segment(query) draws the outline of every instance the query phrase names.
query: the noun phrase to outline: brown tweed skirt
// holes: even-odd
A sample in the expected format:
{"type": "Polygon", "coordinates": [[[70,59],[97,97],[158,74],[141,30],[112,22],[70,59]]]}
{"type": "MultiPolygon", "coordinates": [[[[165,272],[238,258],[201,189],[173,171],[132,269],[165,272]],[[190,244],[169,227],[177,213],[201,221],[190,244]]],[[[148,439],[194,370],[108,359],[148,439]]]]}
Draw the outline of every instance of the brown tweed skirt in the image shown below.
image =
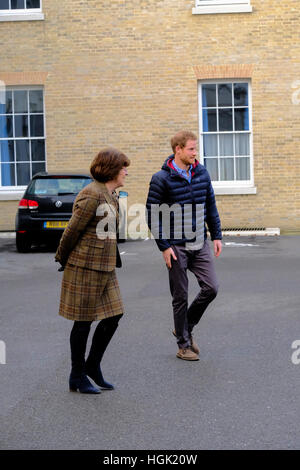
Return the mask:
{"type": "Polygon", "coordinates": [[[74,321],[95,321],[122,314],[124,313],[124,309],[118,282],[116,276],[115,270],[108,272],[91,270],[67,263],[63,275],[60,303],[59,315],[74,321]]]}

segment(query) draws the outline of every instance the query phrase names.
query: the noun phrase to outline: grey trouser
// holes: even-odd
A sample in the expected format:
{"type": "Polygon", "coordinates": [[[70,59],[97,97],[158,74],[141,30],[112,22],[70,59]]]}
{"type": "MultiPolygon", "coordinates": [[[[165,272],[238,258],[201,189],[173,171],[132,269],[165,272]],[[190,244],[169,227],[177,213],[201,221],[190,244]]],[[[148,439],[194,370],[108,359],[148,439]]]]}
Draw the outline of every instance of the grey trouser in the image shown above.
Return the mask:
{"type": "Polygon", "coordinates": [[[172,300],[174,319],[174,324],[179,348],[185,348],[189,347],[191,343],[190,339],[193,328],[199,321],[210,302],[216,297],[218,289],[218,284],[215,271],[213,258],[211,252],[208,241],[205,241],[203,247],[199,250],[192,251],[186,249],[184,245],[171,245],[177,258],[177,262],[171,257],[172,266],[169,270],[169,280],[171,293],[173,300],[172,300]],[[201,289],[199,293],[188,308],[188,282],[187,269],[191,271],[196,277],[201,289]]]}

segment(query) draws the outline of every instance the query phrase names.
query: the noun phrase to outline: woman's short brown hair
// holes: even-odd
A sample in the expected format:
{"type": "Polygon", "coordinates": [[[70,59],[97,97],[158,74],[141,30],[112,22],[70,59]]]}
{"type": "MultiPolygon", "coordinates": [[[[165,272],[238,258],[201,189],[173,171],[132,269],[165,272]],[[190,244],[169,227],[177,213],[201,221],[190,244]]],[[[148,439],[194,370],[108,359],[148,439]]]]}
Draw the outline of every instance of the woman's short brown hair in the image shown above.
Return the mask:
{"type": "Polygon", "coordinates": [[[174,153],[175,153],[176,148],[178,145],[182,148],[184,148],[185,147],[188,140],[193,140],[193,141],[197,140],[197,136],[192,132],[190,131],[186,131],[182,130],[184,131],[179,131],[171,140],[171,146],[174,153]]]}
{"type": "Polygon", "coordinates": [[[126,155],[120,151],[114,148],[105,148],[99,152],[92,162],[90,169],[91,174],[95,180],[99,181],[104,183],[114,179],[118,174],[123,167],[127,167],[130,165],[130,161],[126,155]]]}

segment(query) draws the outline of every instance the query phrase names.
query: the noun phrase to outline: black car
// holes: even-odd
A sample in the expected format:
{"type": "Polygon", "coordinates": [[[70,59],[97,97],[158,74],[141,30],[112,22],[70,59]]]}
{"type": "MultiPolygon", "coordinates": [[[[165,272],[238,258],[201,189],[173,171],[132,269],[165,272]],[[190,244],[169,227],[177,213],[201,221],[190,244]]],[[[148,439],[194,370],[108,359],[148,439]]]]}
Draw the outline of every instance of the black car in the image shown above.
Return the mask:
{"type": "Polygon", "coordinates": [[[16,247],[19,252],[29,252],[33,243],[49,242],[58,242],[72,214],[72,208],[76,195],[88,184],[93,180],[89,174],[65,173],[52,173],[42,172],[34,175],[19,203],[15,224],[16,232],[16,247]]]}

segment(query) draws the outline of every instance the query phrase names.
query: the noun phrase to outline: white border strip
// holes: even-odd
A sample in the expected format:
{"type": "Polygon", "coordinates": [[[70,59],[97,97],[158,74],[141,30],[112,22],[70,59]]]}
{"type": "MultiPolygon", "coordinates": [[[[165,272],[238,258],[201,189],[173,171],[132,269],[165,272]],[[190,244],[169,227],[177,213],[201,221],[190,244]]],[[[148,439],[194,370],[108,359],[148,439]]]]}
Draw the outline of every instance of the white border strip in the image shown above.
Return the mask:
{"type": "Polygon", "coordinates": [[[278,228],[266,228],[266,230],[254,230],[248,229],[250,230],[236,231],[223,231],[222,234],[224,236],[275,236],[279,236],[280,234],[280,229],[278,228]]]}

